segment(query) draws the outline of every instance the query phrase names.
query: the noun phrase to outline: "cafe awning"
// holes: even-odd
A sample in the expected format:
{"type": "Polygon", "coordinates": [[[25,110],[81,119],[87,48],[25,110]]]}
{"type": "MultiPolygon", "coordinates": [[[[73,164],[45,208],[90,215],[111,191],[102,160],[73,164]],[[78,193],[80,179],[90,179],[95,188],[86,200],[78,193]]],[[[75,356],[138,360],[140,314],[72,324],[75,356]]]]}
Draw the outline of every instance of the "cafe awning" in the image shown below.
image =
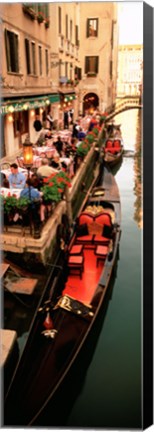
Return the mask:
{"type": "Polygon", "coordinates": [[[75,94],[74,90],[70,89],[70,91],[67,87],[67,89],[59,89],[59,92],[60,94],[63,98],[65,102],[68,102],[74,100],[76,98],[76,94],[75,94]]]}
{"type": "Polygon", "coordinates": [[[19,111],[35,109],[35,108],[44,107],[52,103],[59,102],[60,100],[60,95],[58,94],[47,94],[47,95],[28,98],[27,97],[18,99],[12,101],[10,100],[5,101],[1,101],[0,110],[0,114],[7,114],[19,111]]]}

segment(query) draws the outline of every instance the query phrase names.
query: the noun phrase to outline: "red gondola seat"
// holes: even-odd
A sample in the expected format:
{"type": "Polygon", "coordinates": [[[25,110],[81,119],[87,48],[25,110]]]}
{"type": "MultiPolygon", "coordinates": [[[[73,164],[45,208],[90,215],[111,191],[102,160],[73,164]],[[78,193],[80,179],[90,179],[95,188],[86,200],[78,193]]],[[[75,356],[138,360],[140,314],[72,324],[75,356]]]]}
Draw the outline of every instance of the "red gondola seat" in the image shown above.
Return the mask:
{"type": "Polygon", "coordinates": [[[82,279],[82,275],[84,267],[84,259],[83,255],[70,255],[68,258],[68,267],[70,272],[75,274],[79,271],[80,279],[82,279]]]}
{"type": "Polygon", "coordinates": [[[104,230],[105,226],[110,227],[112,231],[112,222],[110,214],[104,212],[104,213],[97,216],[95,218],[96,223],[102,226],[102,234],[96,235],[94,235],[94,237],[93,241],[95,245],[107,245],[109,244],[109,240],[110,236],[108,236],[104,235],[104,230]]]}
{"type": "Polygon", "coordinates": [[[77,227],[75,243],[77,244],[81,244],[87,246],[93,244],[93,234],[90,234],[88,229],[88,225],[91,225],[94,221],[94,217],[90,215],[87,213],[81,213],[80,217],[79,215],[78,227],[77,227]]]}
{"type": "Polygon", "coordinates": [[[83,253],[83,244],[74,244],[71,248],[69,252],[69,255],[82,255],[83,253]]]}
{"type": "Polygon", "coordinates": [[[107,149],[113,148],[112,147],[113,143],[112,140],[107,140],[106,143],[106,145],[105,145],[107,149]]]}
{"type": "Polygon", "coordinates": [[[94,220],[93,216],[88,213],[81,213],[79,217],[79,225],[85,224],[89,225],[87,224],[92,224],[94,220]]]}
{"type": "Polygon", "coordinates": [[[121,144],[120,140],[116,139],[118,140],[114,140],[113,145],[114,151],[116,152],[120,152],[121,148],[121,144]]]}
{"type": "Polygon", "coordinates": [[[104,261],[106,258],[108,251],[108,247],[103,245],[97,245],[95,252],[96,256],[96,266],[98,266],[99,261],[104,261]]]}

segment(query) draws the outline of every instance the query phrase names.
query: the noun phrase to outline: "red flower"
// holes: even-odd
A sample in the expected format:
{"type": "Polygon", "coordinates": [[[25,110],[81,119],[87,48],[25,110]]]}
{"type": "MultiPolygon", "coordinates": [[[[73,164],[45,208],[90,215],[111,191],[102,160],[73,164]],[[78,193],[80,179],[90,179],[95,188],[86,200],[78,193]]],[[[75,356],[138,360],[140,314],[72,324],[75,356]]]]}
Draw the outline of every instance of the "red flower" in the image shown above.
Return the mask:
{"type": "Polygon", "coordinates": [[[64,183],[65,181],[66,180],[62,177],[57,177],[57,182],[60,183],[60,182],[64,183]]]}
{"type": "Polygon", "coordinates": [[[58,187],[58,192],[61,193],[63,192],[63,190],[59,188],[58,187]]]}

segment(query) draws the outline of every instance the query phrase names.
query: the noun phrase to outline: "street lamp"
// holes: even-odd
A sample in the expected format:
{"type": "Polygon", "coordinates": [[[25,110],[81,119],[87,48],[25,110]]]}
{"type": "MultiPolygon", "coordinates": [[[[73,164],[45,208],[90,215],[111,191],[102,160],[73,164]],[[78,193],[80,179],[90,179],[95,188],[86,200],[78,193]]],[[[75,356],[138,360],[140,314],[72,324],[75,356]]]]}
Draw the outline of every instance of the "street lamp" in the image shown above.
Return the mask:
{"type": "MultiPolygon", "coordinates": [[[[27,169],[28,173],[28,175],[27,177],[29,182],[30,174],[30,168],[32,167],[33,163],[33,154],[32,143],[30,142],[29,135],[27,135],[24,143],[23,144],[23,161],[24,165],[27,169]]],[[[29,198],[31,201],[31,195],[30,186],[28,183],[29,189],[29,198]]]]}
{"type": "Polygon", "coordinates": [[[29,135],[27,135],[27,136],[24,143],[23,144],[23,161],[25,166],[28,170],[29,171],[33,164],[33,154],[32,143],[30,142],[29,135]]]}

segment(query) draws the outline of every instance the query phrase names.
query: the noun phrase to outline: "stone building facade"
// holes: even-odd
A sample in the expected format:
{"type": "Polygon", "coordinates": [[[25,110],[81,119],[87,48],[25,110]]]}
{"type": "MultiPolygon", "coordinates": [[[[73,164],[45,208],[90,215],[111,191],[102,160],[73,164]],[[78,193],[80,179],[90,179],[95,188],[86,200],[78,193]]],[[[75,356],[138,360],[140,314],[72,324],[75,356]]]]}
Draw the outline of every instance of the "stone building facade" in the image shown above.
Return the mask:
{"type": "Polygon", "coordinates": [[[139,96],[141,92],[141,87],[143,71],[143,45],[120,45],[118,52],[118,69],[117,92],[117,96],[122,97],[126,95],[133,96],[139,96]]]}
{"type": "Polygon", "coordinates": [[[117,61],[117,26],[116,3],[110,2],[88,2],[88,7],[86,2],[67,2],[61,3],[54,2],[50,3],[0,3],[0,16],[2,24],[1,41],[1,55],[3,59],[1,66],[1,104],[0,108],[1,118],[1,158],[18,153],[28,132],[31,141],[35,142],[34,120],[38,115],[42,123],[45,121],[47,113],[51,112],[55,122],[55,127],[63,127],[64,112],[73,109],[74,119],[80,114],[84,114],[87,109],[93,111],[96,107],[103,111],[111,108],[114,103],[116,95],[117,61]]]}

